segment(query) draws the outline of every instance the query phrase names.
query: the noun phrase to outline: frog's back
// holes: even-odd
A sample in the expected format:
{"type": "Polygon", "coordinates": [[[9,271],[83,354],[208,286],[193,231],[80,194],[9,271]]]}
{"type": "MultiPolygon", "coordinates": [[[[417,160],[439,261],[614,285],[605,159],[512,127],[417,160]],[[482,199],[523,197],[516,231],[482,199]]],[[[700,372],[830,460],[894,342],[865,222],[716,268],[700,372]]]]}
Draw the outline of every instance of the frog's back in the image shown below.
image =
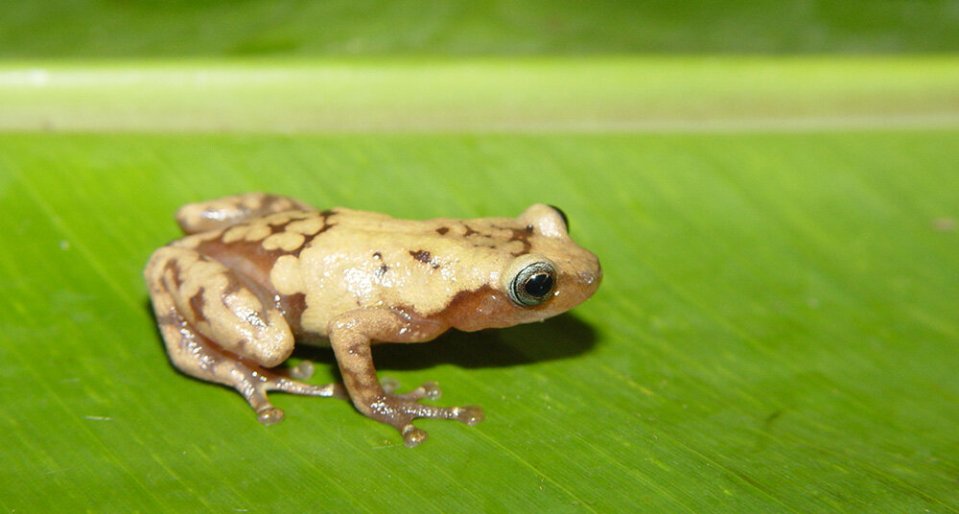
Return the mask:
{"type": "Polygon", "coordinates": [[[380,305],[403,305],[422,316],[429,316],[446,308],[458,293],[477,290],[489,284],[518,252],[522,252],[527,245],[514,238],[517,229],[493,227],[511,221],[506,219],[453,220],[449,219],[401,220],[380,214],[334,208],[327,220],[331,227],[310,241],[299,253],[278,259],[270,279],[282,294],[302,292],[307,295],[307,303],[339,305],[331,311],[380,305]]]}

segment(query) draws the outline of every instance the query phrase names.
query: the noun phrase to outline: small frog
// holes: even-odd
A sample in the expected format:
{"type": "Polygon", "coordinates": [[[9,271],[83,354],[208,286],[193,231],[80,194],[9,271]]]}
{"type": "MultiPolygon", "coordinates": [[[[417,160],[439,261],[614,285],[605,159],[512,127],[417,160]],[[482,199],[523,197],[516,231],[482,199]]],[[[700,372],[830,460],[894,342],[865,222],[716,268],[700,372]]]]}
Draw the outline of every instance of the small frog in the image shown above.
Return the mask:
{"type": "Polygon", "coordinates": [[[348,397],[362,414],[399,429],[408,447],[425,441],[427,433],[411,424],[415,418],[454,419],[473,426],[484,418],[480,407],[440,407],[419,403],[440,396],[438,386],[429,382],[405,394],[394,394],[393,387],[379,383],[371,356],[371,345],[382,342],[407,343],[430,341],[451,328],[469,331],[540,321],[564,312],[590,297],[600,284],[601,270],[597,257],[570,240],[566,217],[557,207],[535,204],[515,218],[400,220],[381,214],[340,208],[318,211],[292,198],[254,193],[183,206],[176,217],[186,236],[155,251],[144,272],[156,316],[172,364],[187,375],[236,388],[256,412],[262,424],[281,422],[284,413],[269,402],[268,390],[325,397],[348,397]],[[343,384],[312,385],[295,380],[310,376],[309,362],[290,369],[276,368],[290,356],[296,342],[331,346],[343,378],[343,384]]]}

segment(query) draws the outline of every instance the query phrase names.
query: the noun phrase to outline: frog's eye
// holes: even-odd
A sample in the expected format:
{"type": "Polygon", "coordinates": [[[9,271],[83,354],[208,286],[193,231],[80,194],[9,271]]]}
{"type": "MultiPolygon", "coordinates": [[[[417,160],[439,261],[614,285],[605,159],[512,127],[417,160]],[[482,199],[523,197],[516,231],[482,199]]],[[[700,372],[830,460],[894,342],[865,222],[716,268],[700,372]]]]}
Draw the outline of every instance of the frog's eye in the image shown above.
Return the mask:
{"type": "Polygon", "coordinates": [[[509,285],[508,292],[511,300],[519,306],[532,307],[543,303],[553,290],[555,283],[555,270],[553,264],[547,261],[537,261],[523,267],[513,278],[509,285]]]}

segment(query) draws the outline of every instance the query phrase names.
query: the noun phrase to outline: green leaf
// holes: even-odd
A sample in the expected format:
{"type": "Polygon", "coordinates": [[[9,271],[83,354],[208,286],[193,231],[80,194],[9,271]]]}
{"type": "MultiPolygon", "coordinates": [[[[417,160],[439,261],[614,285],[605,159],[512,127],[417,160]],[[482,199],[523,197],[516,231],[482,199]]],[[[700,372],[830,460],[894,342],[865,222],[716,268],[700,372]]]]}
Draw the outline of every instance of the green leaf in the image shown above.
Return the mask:
{"type": "Polygon", "coordinates": [[[931,57],[835,58],[808,57],[785,60],[765,57],[718,59],[710,57],[653,58],[649,57],[429,59],[396,60],[248,61],[53,62],[35,66],[20,63],[0,65],[0,130],[134,131],[321,132],[507,132],[511,133],[781,130],[905,126],[955,126],[958,119],[959,59],[952,55],[931,57]]]}
{"type": "MultiPolygon", "coordinates": [[[[721,59],[711,77],[732,81],[740,68],[774,70],[763,83],[740,82],[743,91],[684,81],[678,69],[665,90],[686,83],[684,92],[661,93],[660,98],[693,97],[706,111],[683,111],[676,99],[662,117],[680,124],[611,131],[613,121],[642,122],[647,91],[604,97],[614,79],[637,87],[672,64],[640,59],[593,67],[592,84],[575,85],[576,96],[529,96],[509,119],[519,123],[532,111],[572,123],[563,129],[479,133],[485,122],[423,133],[305,133],[208,133],[162,133],[174,116],[151,110],[127,133],[119,111],[103,113],[103,133],[7,133],[0,135],[0,376],[6,414],[0,420],[7,447],[0,454],[0,506],[6,511],[516,511],[959,511],[959,374],[956,262],[959,257],[959,135],[954,71],[945,59],[853,60],[764,63],[721,59]],[[406,449],[394,430],[364,418],[345,401],[273,395],[288,419],[263,428],[237,393],[186,378],[168,365],[150,310],[140,271],[152,250],[179,235],[171,215],[182,203],[255,189],[291,194],[320,207],[342,205],[405,217],[513,215],[537,200],[559,205],[570,216],[574,239],[600,256],[606,277],[596,297],[569,314],[540,324],[469,334],[451,333],[430,344],[379,347],[374,354],[382,374],[408,387],[438,379],[445,392],[440,404],[482,404],[489,417],[475,428],[443,421],[418,421],[432,438],[418,449],[406,449]],[[876,113],[856,131],[836,131],[802,85],[836,83],[848,100],[881,75],[896,87],[876,88],[857,105],[836,101],[841,116],[876,113]],[[746,115],[789,121],[737,131],[727,94],[781,99],[773,113],[745,102],[746,115]],[[601,131],[575,129],[583,117],[578,94],[606,106],[635,106],[635,111],[600,110],[601,131]],[[694,131],[696,119],[723,130],[694,131]],[[829,72],[803,81],[810,66],[829,72]]],[[[19,119],[44,119],[40,107],[54,101],[57,126],[89,129],[98,116],[83,105],[148,105],[150,98],[122,85],[96,92],[79,84],[32,90],[7,82],[0,89],[0,104],[27,99],[19,119]]],[[[275,98],[280,113],[290,113],[289,85],[277,80],[242,100],[200,112],[242,122],[241,129],[255,130],[256,99],[275,98]]],[[[513,84],[494,80],[504,64],[476,64],[475,77],[495,109],[503,109],[513,84]]],[[[373,103],[408,113],[402,99],[426,99],[385,64],[383,90],[396,95],[373,103]]],[[[542,66],[552,74],[535,87],[559,83],[563,70],[583,72],[583,62],[553,60],[542,66]]],[[[319,349],[304,354],[318,362],[317,384],[334,379],[332,355],[319,349]]],[[[468,100],[446,101],[441,94],[435,101],[453,117],[471,112],[468,100]]],[[[276,64],[231,64],[238,73],[274,73],[276,64]]],[[[82,71],[100,77],[126,74],[124,67],[99,65],[82,71]]],[[[198,104],[180,92],[162,98],[171,109],[198,104]]],[[[347,91],[357,118],[378,118],[347,91]]],[[[172,77],[195,72],[196,67],[168,65],[172,77]]],[[[323,75],[321,64],[300,66],[300,73],[323,75]]],[[[420,62],[398,71],[415,79],[420,62]]],[[[364,62],[361,75],[380,65],[364,62]]]]}

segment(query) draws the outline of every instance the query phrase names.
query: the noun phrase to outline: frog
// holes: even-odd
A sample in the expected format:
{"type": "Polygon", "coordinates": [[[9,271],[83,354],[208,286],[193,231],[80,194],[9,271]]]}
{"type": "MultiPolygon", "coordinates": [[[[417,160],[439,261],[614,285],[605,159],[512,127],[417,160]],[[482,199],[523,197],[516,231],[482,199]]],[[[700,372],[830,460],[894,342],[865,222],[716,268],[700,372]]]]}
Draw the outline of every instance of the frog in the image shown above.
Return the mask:
{"type": "Polygon", "coordinates": [[[405,393],[397,392],[396,383],[379,380],[372,356],[372,346],[383,343],[420,343],[430,341],[451,329],[470,332],[541,321],[567,311],[594,295],[602,279],[599,258],[570,239],[568,218],[558,207],[534,203],[516,217],[410,220],[348,208],[316,209],[296,199],[269,193],[247,193],[185,205],[176,212],[176,220],[185,235],[154,251],[143,272],[166,354],[174,367],[187,376],[235,389],[256,413],[259,422],[268,426],[283,420],[285,413],[270,402],[269,392],[348,399],[361,414],[397,429],[407,447],[417,446],[429,436],[412,422],[421,418],[450,419],[474,426],[485,418],[479,406],[436,406],[441,391],[435,382],[427,382],[405,393]],[[342,381],[323,385],[307,383],[314,365],[308,360],[285,366],[297,344],[331,347],[342,381]]]}

